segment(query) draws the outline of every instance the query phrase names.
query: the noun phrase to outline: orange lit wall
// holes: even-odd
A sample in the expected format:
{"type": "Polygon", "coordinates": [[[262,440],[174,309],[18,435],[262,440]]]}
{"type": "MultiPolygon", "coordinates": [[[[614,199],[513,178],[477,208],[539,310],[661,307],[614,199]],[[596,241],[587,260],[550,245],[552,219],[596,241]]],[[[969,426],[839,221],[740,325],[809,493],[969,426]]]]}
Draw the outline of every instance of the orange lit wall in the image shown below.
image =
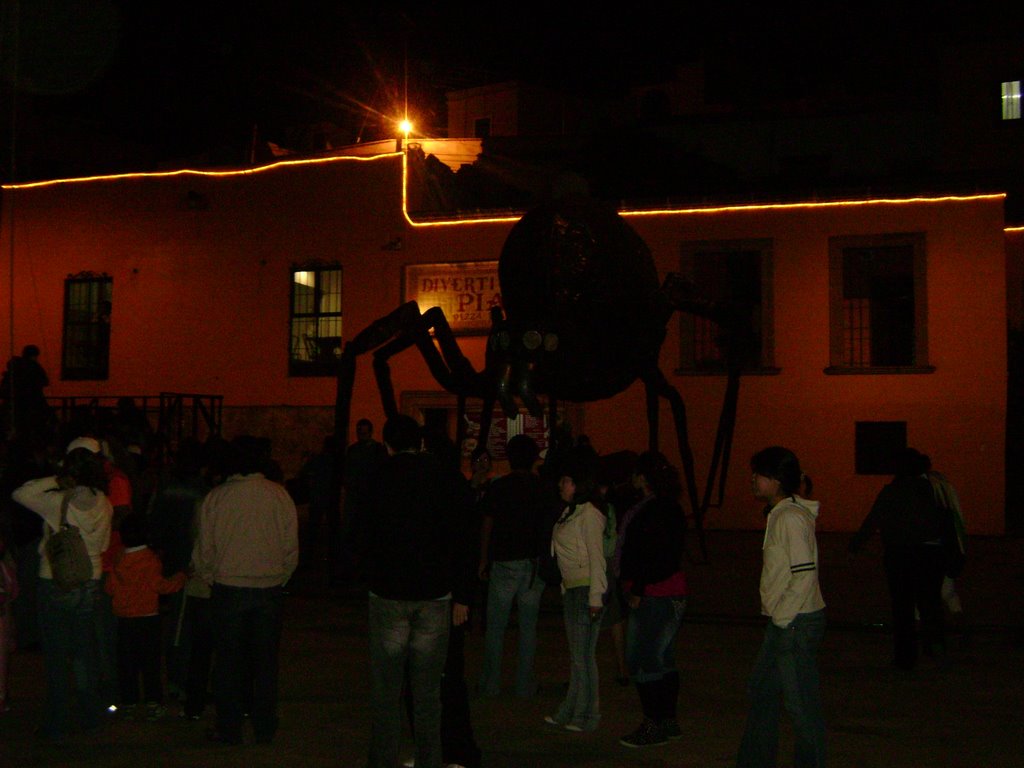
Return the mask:
{"type": "MultiPolygon", "coordinates": [[[[224,394],[226,407],[332,406],[336,389],[331,378],[290,378],[287,374],[289,271],[291,264],[317,258],[343,264],[345,336],[349,337],[400,302],[403,264],[496,259],[513,220],[422,225],[403,215],[402,157],[393,154],[369,160],[339,159],[324,163],[288,164],[264,172],[219,176],[193,174],[96,180],[3,191],[3,228],[0,234],[0,334],[9,339],[11,248],[13,242],[13,351],[36,342],[53,381],[49,395],[144,394],[173,391],[224,394]],[[107,273],[114,277],[110,380],[105,382],[59,382],[63,280],[82,270],[107,273]]],[[[769,238],[774,242],[775,360],[779,375],[744,377],[726,505],[708,516],[712,527],[755,528],[762,524],[758,507],[749,497],[748,457],[755,449],[777,442],[797,450],[823,504],[822,530],[849,530],[857,525],[886,478],[854,475],[853,423],[860,420],[906,420],[911,443],[927,453],[960,489],[974,533],[1003,532],[1006,347],[1006,251],[1000,195],[959,200],[691,211],[629,216],[629,221],[649,244],[662,274],[678,268],[682,241],[769,238]],[[924,231],[926,238],[930,374],[829,376],[828,240],[830,236],[924,231]]],[[[678,375],[678,325],[672,320],[662,356],[663,369],[685,397],[702,486],[725,382],[719,377],[678,375]]],[[[612,400],[586,405],[582,425],[600,452],[646,446],[642,388],[636,385],[612,400]]],[[[391,360],[398,393],[439,390],[415,351],[391,360]]],[[[352,417],[382,418],[368,358],[360,367],[353,398],[352,417]]],[[[675,458],[671,418],[665,405],[661,425],[663,447],[675,458]]],[[[483,338],[460,339],[474,363],[482,364],[483,338]]],[[[310,448],[323,436],[309,435],[310,448]]]]}

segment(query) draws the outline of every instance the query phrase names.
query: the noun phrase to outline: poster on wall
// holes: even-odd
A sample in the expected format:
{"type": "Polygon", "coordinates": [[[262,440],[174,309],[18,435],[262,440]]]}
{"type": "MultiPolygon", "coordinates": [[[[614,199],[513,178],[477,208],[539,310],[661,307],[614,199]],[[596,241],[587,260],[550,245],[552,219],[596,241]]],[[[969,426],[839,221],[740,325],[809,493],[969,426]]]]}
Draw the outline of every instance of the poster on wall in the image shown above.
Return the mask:
{"type": "Polygon", "coordinates": [[[501,298],[498,276],[498,261],[459,262],[405,265],[403,276],[403,301],[416,300],[422,312],[435,305],[442,309],[454,333],[458,335],[486,335],[491,328],[490,309],[494,306],[501,306],[501,298]]]}
{"type": "MultiPolygon", "coordinates": [[[[505,450],[508,440],[517,435],[524,434],[533,437],[542,453],[548,446],[547,420],[546,416],[537,417],[524,413],[510,419],[496,409],[488,436],[487,447],[494,460],[503,460],[507,458],[505,450]]],[[[466,413],[467,425],[466,438],[463,444],[463,455],[468,458],[477,447],[482,410],[482,406],[467,404],[466,413]]]]}

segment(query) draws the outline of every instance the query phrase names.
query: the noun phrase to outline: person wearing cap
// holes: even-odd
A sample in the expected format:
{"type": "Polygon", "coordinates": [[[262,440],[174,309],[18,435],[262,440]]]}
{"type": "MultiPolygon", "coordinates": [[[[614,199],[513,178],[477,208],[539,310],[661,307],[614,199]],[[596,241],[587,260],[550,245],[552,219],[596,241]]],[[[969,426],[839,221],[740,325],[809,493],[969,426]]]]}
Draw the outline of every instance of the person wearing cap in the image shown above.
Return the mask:
{"type": "MultiPolygon", "coordinates": [[[[67,452],[82,450],[95,455],[102,466],[106,481],[106,495],[112,509],[109,544],[101,554],[102,579],[106,579],[112,571],[114,561],[124,550],[119,531],[120,521],[131,512],[131,486],[126,474],[112,462],[104,449],[106,444],[91,436],[81,436],[68,443],[67,452]]],[[[112,602],[104,584],[96,595],[93,615],[96,629],[99,670],[99,691],[105,707],[112,711],[116,710],[119,693],[117,621],[113,611],[112,602]]]]}
{"type": "Polygon", "coordinates": [[[47,523],[40,549],[39,590],[39,623],[46,679],[46,698],[41,733],[48,740],[63,742],[70,732],[70,701],[68,682],[73,671],[79,720],[83,728],[90,729],[100,725],[103,705],[99,690],[99,661],[94,619],[94,609],[102,575],[101,554],[108,546],[111,528],[112,508],[105,493],[106,479],[98,453],[87,445],[74,441],[57,475],[28,481],[12,493],[12,499],[41,517],[47,523]],[[67,522],[79,529],[92,565],[92,578],[79,587],[65,591],[55,585],[49,562],[45,554],[48,537],[61,525],[62,503],[67,496],[67,522]]]}

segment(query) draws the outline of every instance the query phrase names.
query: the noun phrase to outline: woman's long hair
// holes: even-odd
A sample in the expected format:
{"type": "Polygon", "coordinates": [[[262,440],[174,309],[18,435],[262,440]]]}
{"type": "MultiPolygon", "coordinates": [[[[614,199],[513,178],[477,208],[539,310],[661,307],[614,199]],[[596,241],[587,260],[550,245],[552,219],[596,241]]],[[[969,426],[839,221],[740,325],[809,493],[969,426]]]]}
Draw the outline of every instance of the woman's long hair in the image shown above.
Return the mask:
{"type": "Polygon", "coordinates": [[[591,448],[578,447],[574,449],[561,466],[558,473],[559,477],[570,477],[576,486],[576,491],[560,521],[563,522],[571,516],[577,506],[588,502],[592,504],[605,515],[607,511],[607,503],[599,490],[597,481],[598,457],[596,452],[591,448]]]}

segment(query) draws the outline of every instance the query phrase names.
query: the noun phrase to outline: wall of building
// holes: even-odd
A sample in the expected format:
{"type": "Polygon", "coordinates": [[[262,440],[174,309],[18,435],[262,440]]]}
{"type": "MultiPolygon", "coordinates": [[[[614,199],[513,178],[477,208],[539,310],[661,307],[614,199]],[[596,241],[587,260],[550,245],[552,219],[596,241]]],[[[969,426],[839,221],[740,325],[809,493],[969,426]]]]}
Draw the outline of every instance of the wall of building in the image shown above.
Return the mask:
{"type": "MultiPolygon", "coordinates": [[[[182,391],[224,394],[226,431],[268,432],[289,455],[281,462],[289,468],[321,443],[336,392],[334,379],[287,376],[289,269],[309,259],[340,262],[344,270],[344,334],[347,339],[401,302],[404,264],[497,259],[513,220],[412,223],[402,213],[402,167],[399,155],[366,160],[341,159],[229,176],[186,175],[105,180],[3,191],[2,270],[10,271],[13,244],[14,298],[3,282],[0,303],[14,308],[13,349],[39,343],[53,382],[47,394],[72,395],[182,391]],[[59,381],[63,280],[84,269],[114,277],[110,380],[103,382],[59,381]]],[[[850,530],[858,524],[887,478],[854,474],[854,422],[907,421],[909,442],[925,452],[961,491],[974,533],[1001,533],[1004,525],[1004,446],[1006,403],[1006,269],[1001,197],[962,200],[705,210],[627,217],[649,245],[662,275],[679,267],[681,243],[694,240],[770,239],[774,249],[774,326],[776,375],[744,376],[726,502],[707,519],[712,527],[755,528],[762,524],[757,503],[750,498],[747,458],[769,443],[789,445],[799,453],[823,503],[822,530],[850,530]],[[922,232],[926,238],[929,357],[934,373],[836,376],[824,372],[829,363],[829,237],[922,232]]],[[[661,366],[688,403],[692,445],[702,486],[724,389],[723,377],[679,375],[679,329],[671,320],[661,366]]],[[[586,404],[581,425],[599,451],[641,450],[647,445],[642,386],[635,385],[611,400],[586,404]]],[[[408,350],[391,360],[398,393],[438,390],[418,353],[408,350]]],[[[353,394],[352,416],[383,421],[369,356],[360,365],[353,394]]],[[[484,337],[461,337],[462,348],[478,368],[483,364],[484,337]]],[[[670,410],[662,406],[662,446],[677,461],[670,410]]],[[[5,312],[0,334],[9,336],[5,312]]]]}

